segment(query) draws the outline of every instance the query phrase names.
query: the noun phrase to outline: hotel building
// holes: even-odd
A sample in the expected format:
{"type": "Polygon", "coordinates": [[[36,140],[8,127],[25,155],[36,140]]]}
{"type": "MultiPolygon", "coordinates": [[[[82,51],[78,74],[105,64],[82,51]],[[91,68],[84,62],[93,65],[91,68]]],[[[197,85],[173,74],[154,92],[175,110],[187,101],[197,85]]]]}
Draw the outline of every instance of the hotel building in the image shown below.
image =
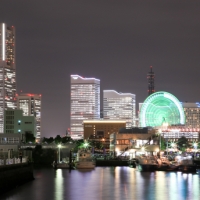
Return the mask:
{"type": "Polygon", "coordinates": [[[23,94],[17,95],[17,108],[22,110],[23,112],[23,116],[34,116],[36,120],[36,141],[38,142],[40,141],[41,133],[41,95],[36,94],[32,94],[27,93],[23,94]]]}
{"type": "Polygon", "coordinates": [[[101,138],[109,139],[111,133],[118,133],[120,129],[126,127],[126,121],[124,120],[110,120],[100,119],[98,120],[85,120],[83,121],[84,131],[84,139],[103,139],[101,138]]]}
{"type": "Polygon", "coordinates": [[[13,26],[11,27],[6,27],[8,26],[4,23],[0,23],[0,133],[3,133],[4,129],[4,110],[7,110],[8,108],[15,109],[16,107],[16,77],[15,56],[15,30],[13,26]]]}
{"type": "Polygon", "coordinates": [[[78,75],[71,75],[71,113],[70,117],[71,129],[71,136],[74,140],[75,139],[83,138],[83,120],[95,119],[99,119],[100,117],[100,81],[99,79],[91,78],[84,78],[78,75]]]}
{"type": "Polygon", "coordinates": [[[104,90],[103,93],[103,113],[104,119],[117,120],[125,120],[126,122],[126,127],[130,127],[135,126],[135,119],[136,115],[135,111],[136,107],[135,98],[135,94],[127,93],[119,93],[114,90],[104,90]]]}

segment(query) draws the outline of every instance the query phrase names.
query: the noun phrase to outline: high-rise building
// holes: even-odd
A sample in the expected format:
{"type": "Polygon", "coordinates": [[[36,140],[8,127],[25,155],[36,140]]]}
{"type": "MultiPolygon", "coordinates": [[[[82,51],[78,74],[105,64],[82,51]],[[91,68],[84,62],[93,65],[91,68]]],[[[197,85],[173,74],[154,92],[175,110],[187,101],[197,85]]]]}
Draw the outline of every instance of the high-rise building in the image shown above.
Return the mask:
{"type": "Polygon", "coordinates": [[[104,90],[103,93],[103,113],[104,119],[119,120],[125,120],[126,122],[126,127],[130,127],[135,126],[135,119],[136,115],[135,111],[136,107],[135,98],[135,94],[127,93],[119,93],[114,90],[104,90]]]}
{"type": "Polygon", "coordinates": [[[150,71],[147,75],[148,83],[148,95],[150,95],[154,93],[155,92],[154,85],[154,81],[155,75],[152,69],[152,66],[150,66],[150,71]]]}
{"type": "Polygon", "coordinates": [[[36,120],[36,141],[38,142],[40,141],[41,133],[41,95],[37,94],[33,94],[25,93],[23,94],[17,95],[17,108],[23,110],[23,116],[34,116],[36,120]]]}
{"type": "Polygon", "coordinates": [[[4,129],[4,110],[7,110],[8,108],[15,109],[16,107],[16,77],[15,56],[15,30],[13,26],[11,27],[6,27],[8,26],[4,23],[0,23],[0,133],[3,133],[4,129]]]}
{"type": "Polygon", "coordinates": [[[100,117],[100,81],[99,79],[91,78],[84,78],[78,75],[71,75],[71,116],[70,114],[71,122],[71,137],[75,139],[83,138],[83,120],[95,119],[99,119],[100,117]]]}
{"type": "Polygon", "coordinates": [[[184,110],[185,116],[185,127],[188,128],[198,128],[199,130],[200,126],[200,104],[199,102],[193,103],[195,102],[183,102],[182,105],[184,110]]]}

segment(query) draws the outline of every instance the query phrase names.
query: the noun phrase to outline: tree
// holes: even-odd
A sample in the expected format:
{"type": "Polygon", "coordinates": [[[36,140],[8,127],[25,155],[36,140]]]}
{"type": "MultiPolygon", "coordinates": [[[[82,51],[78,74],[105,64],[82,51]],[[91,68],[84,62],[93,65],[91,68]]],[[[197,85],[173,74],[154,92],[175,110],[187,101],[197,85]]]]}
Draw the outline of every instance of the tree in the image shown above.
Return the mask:
{"type": "Polygon", "coordinates": [[[166,150],[166,146],[167,146],[165,139],[161,136],[160,141],[161,142],[160,146],[161,150],[166,150]]]}
{"type": "Polygon", "coordinates": [[[60,135],[58,135],[54,138],[55,144],[60,144],[62,141],[62,139],[60,135]]]}
{"type": "Polygon", "coordinates": [[[66,136],[62,138],[62,142],[63,144],[71,141],[71,137],[66,136]]]}
{"type": "Polygon", "coordinates": [[[183,137],[179,138],[177,144],[179,149],[184,152],[189,146],[190,146],[188,141],[186,137],[182,136],[183,137]]]}
{"type": "Polygon", "coordinates": [[[25,134],[26,142],[27,143],[32,142],[30,143],[35,143],[35,138],[33,134],[31,133],[26,132],[25,134]]]}

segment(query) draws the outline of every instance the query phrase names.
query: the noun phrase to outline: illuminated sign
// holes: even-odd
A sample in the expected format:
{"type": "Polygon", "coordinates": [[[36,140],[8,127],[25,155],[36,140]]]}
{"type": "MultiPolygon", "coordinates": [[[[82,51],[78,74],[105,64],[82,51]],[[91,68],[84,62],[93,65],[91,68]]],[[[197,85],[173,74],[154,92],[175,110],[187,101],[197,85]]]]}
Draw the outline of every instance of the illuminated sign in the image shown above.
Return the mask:
{"type": "Polygon", "coordinates": [[[199,133],[197,132],[179,132],[173,131],[175,132],[162,132],[162,136],[165,138],[179,138],[183,137],[188,138],[192,139],[190,138],[198,139],[199,137],[199,133]]]}

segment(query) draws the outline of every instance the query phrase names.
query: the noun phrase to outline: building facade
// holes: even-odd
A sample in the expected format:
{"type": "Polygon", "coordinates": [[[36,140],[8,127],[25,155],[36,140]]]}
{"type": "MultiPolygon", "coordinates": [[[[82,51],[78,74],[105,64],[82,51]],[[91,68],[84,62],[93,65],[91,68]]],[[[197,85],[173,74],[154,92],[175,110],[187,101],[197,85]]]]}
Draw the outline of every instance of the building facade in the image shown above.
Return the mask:
{"type": "Polygon", "coordinates": [[[5,120],[4,121],[4,133],[7,134],[20,134],[25,135],[26,133],[33,134],[36,138],[36,120],[34,116],[23,116],[23,112],[22,110],[14,109],[16,110],[11,109],[9,109],[4,111],[5,120]]]}
{"type": "Polygon", "coordinates": [[[100,117],[100,81],[99,79],[91,78],[84,78],[78,75],[71,75],[71,116],[70,114],[71,136],[74,140],[75,139],[83,138],[83,120],[95,119],[99,119],[100,117]]]}
{"type": "Polygon", "coordinates": [[[102,119],[98,120],[85,120],[83,121],[84,133],[84,139],[103,139],[103,138],[107,139],[110,137],[109,135],[114,132],[117,133],[118,133],[120,128],[126,127],[126,121],[124,120],[109,120],[102,119]]]}
{"type": "Polygon", "coordinates": [[[183,102],[182,105],[184,110],[185,116],[185,126],[188,128],[196,128],[200,129],[200,104],[199,102],[193,103],[195,102],[183,102]]]}
{"type": "Polygon", "coordinates": [[[8,109],[9,108],[15,109],[16,107],[16,77],[15,56],[15,30],[13,26],[11,27],[6,27],[8,26],[4,23],[0,23],[0,133],[3,133],[4,127],[4,110],[8,109]]]}
{"type": "Polygon", "coordinates": [[[117,120],[125,120],[126,122],[126,127],[130,127],[135,126],[136,111],[135,94],[127,93],[119,93],[114,90],[104,90],[103,93],[103,113],[104,119],[117,120]]]}
{"type": "Polygon", "coordinates": [[[23,116],[34,116],[36,120],[36,141],[39,142],[41,137],[41,95],[37,94],[33,94],[26,93],[18,95],[17,96],[17,108],[22,110],[23,112],[23,116]]]}

